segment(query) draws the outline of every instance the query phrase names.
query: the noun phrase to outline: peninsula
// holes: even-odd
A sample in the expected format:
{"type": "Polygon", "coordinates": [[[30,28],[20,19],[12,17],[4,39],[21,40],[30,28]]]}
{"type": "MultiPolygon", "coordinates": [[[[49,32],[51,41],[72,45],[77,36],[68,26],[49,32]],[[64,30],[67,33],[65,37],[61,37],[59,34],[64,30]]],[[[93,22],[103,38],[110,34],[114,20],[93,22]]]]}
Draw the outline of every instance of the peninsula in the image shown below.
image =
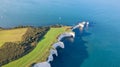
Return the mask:
{"type": "Polygon", "coordinates": [[[1,28],[0,33],[0,53],[2,53],[2,55],[0,55],[0,59],[1,59],[3,60],[0,60],[0,66],[5,67],[31,67],[32,64],[45,61],[49,55],[49,52],[52,47],[52,44],[56,42],[57,42],[57,37],[61,34],[67,31],[70,31],[71,26],[62,26],[56,25],[58,26],[54,25],[56,26],[40,27],[41,28],[32,27],[23,27],[25,26],[21,27],[17,27],[12,29],[7,29],[1,28]],[[5,58],[3,59],[1,58],[5,58]]]}
{"type": "Polygon", "coordinates": [[[12,29],[7,29],[1,28],[0,33],[1,38],[0,43],[1,47],[0,48],[0,66],[5,67],[42,67],[47,64],[49,66],[47,67],[51,67],[50,62],[52,62],[54,58],[53,57],[54,53],[57,57],[58,56],[57,51],[57,47],[59,47],[64,48],[64,44],[62,40],[65,37],[75,37],[75,32],[74,34],[73,30],[78,28],[79,29],[82,31],[83,29],[88,27],[89,22],[82,22],[77,25],[72,27],[70,26],[54,25],[53,26],[41,27],[24,26],[16,27],[12,29]]]}

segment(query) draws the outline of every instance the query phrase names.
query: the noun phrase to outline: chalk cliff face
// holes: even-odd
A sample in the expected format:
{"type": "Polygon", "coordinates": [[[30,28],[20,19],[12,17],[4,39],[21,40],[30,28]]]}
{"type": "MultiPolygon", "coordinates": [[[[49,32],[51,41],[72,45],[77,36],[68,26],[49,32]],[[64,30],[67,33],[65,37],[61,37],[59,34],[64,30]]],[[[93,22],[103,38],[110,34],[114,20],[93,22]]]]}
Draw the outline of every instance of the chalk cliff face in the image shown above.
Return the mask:
{"type": "MultiPolygon", "coordinates": [[[[75,33],[73,32],[66,32],[62,34],[58,37],[58,42],[54,43],[51,50],[50,51],[50,56],[49,54],[48,58],[46,62],[39,63],[34,65],[33,67],[51,67],[50,62],[52,62],[54,59],[53,55],[54,55],[58,56],[57,49],[59,47],[61,48],[65,48],[65,46],[63,42],[62,41],[63,38],[68,37],[73,37],[74,38],[75,37],[75,33]]],[[[89,23],[90,22],[82,22],[72,28],[71,30],[73,30],[77,28],[80,28],[80,30],[83,30],[83,28],[88,27],[89,23]]]]}
{"type": "Polygon", "coordinates": [[[66,48],[65,47],[63,42],[58,42],[52,45],[54,46],[51,46],[55,49],[59,48],[58,47],[62,48],[66,48]]]}
{"type": "Polygon", "coordinates": [[[53,59],[53,55],[59,56],[58,55],[57,50],[55,49],[51,49],[50,51],[50,55],[48,57],[47,63],[48,61],[48,63],[53,61],[54,57],[53,59]]]}
{"type": "Polygon", "coordinates": [[[56,49],[51,49],[50,52],[50,54],[58,56],[58,54],[56,49]]]}
{"type": "Polygon", "coordinates": [[[52,48],[55,48],[50,50],[50,55],[48,57],[47,63],[48,61],[48,63],[53,61],[54,57],[53,58],[54,53],[57,57],[58,56],[57,49],[56,51],[57,47],[64,48],[64,44],[61,40],[65,37],[72,37],[70,36],[75,37],[75,34],[72,32],[68,32],[61,34],[58,38],[58,42],[53,44],[52,48]]]}
{"type": "Polygon", "coordinates": [[[75,37],[75,33],[73,32],[66,32],[62,34],[58,37],[58,41],[60,41],[65,37],[75,37]]]}
{"type": "Polygon", "coordinates": [[[43,63],[38,63],[33,66],[35,67],[51,67],[51,65],[47,62],[41,62],[43,63]]]}
{"type": "Polygon", "coordinates": [[[33,67],[51,67],[50,62],[52,62],[54,59],[53,55],[54,55],[58,56],[57,49],[58,47],[63,48],[65,48],[64,44],[61,40],[65,37],[75,37],[75,33],[73,32],[66,32],[62,34],[58,37],[58,42],[53,44],[52,48],[54,48],[50,50],[50,56],[49,54],[48,58],[46,62],[39,63],[34,65],[33,67]]]}

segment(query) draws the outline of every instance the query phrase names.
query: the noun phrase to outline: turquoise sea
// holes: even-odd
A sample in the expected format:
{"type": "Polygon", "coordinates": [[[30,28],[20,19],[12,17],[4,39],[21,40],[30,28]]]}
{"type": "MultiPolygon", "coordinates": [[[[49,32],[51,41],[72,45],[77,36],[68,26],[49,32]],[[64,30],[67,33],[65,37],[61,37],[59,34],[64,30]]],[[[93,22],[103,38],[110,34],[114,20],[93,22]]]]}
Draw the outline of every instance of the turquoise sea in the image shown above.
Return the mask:
{"type": "Polygon", "coordinates": [[[76,36],[73,42],[70,42],[67,40],[64,41],[65,45],[65,49],[61,49],[58,51],[59,55],[58,57],[55,57],[54,61],[50,64],[52,64],[52,67],[120,67],[120,21],[120,0],[0,0],[0,27],[6,27],[4,28],[11,27],[12,27],[20,25],[25,25],[40,26],[56,24],[72,25],[76,25],[78,22],[83,21],[88,21],[90,22],[90,26],[88,32],[83,32],[82,36],[81,33],[77,30],[75,30],[76,34],[76,36]]]}

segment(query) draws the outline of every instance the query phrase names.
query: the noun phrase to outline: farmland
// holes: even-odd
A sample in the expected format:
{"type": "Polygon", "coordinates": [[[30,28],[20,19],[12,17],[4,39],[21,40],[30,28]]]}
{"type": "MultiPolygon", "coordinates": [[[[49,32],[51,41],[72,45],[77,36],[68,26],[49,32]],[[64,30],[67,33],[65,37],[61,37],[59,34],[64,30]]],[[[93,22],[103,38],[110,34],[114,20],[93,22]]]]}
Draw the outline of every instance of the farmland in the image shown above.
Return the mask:
{"type": "Polygon", "coordinates": [[[6,42],[14,42],[21,41],[23,35],[26,33],[27,29],[28,28],[18,28],[20,29],[16,29],[4,30],[0,30],[0,46],[1,46],[6,42]]]}

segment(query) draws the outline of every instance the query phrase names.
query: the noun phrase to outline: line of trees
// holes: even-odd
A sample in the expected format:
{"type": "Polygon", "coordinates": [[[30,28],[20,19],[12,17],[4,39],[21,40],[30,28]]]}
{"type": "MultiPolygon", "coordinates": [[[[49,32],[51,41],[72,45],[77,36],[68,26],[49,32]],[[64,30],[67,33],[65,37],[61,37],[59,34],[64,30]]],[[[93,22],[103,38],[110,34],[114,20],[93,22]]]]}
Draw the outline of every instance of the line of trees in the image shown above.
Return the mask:
{"type": "Polygon", "coordinates": [[[0,26],[0,30],[3,30],[2,26],[1,28],[0,26]]]}
{"type": "Polygon", "coordinates": [[[54,25],[49,26],[53,28],[58,28],[64,26],[61,24],[56,24],[54,25]]]}
{"type": "Polygon", "coordinates": [[[24,47],[23,47],[20,45],[16,43],[8,42],[7,41],[4,45],[4,47],[3,45],[0,49],[0,66],[3,64],[5,64],[16,59],[17,58],[21,57],[21,56],[24,52],[24,47]]]}
{"type": "Polygon", "coordinates": [[[38,41],[40,41],[43,37],[48,31],[50,28],[51,27],[37,27],[39,28],[33,27],[28,27],[28,28],[27,32],[23,35],[22,40],[21,42],[7,42],[1,47],[0,48],[0,66],[1,66],[8,63],[21,57],[27,54],[31,51],[32,51],[35,46],[37,45],[38,41]]]}

